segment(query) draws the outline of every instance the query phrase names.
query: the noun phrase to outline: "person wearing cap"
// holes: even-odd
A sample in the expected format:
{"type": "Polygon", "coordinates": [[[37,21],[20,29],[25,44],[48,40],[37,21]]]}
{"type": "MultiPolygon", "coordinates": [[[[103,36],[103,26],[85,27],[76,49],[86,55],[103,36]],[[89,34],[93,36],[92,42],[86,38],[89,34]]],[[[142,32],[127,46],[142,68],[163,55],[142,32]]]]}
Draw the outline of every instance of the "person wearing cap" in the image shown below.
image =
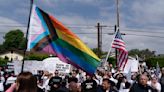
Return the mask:
{"type": "Polygon", "coordinates": [[[97,92],[119,92],[114,88],[115,84],[115,83],[108,78],[104,78],[102,82],[102,85],[98,87],[97,92]]]}

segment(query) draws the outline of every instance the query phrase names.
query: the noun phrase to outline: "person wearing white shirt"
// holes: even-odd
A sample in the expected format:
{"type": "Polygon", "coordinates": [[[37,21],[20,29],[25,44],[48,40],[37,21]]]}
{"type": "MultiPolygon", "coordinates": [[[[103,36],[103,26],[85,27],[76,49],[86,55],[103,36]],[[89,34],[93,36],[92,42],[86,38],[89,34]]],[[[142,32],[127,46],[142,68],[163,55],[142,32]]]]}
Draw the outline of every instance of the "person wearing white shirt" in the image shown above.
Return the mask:
{"type": "Polygon", "coordinates": [[[11,77],[8,77],[6,81],[6,85],[15,83],[15,82],[17,78],[13,76],[9,76],[11,77]]]}
{"type": "Polygon", "coordinates": [[[5,82],[5,78],[0,74],[0,92],[3,92],[4,91],[4,87],[3,83],[5,82]]]}
{"type": "Polygon", "coordinates": [[[128,82],[125,83],[125,88],[119,90],[119,92],[129,92],[129,91],[131,84],[128,82]]]}
{"type": "Polygon", "coordinates": [[[157,90],[159,92],[161,92],[161,85],[158,81],[158,78],[155,76],[154,75],[148,83],[148,85],[149,85],[153,88],[157,90]]]}
{"type": "Polygon", "coordinates": [[[0,82],[0,92],[3,92],[4,90],[3,82],[0,82]]]}

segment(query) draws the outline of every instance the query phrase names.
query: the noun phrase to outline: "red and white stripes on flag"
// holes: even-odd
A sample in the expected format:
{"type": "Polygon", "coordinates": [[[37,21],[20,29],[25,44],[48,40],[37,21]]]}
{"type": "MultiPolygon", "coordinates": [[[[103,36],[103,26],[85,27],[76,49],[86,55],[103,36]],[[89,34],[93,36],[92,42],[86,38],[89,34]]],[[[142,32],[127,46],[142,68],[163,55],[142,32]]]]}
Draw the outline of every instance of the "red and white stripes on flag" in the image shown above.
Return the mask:
{"type": "Polygon", "coordinates": [[[112,44],[112,48],[116,48],[118,52],[117,61],[117,65],[120,71],[121,69],[123,71],[127,62],[128,58],[128,52],[125,47],[125,43],[122,38],[121,35],[121,34],[118,30],[115,36],[114,40],[112,44]]]}

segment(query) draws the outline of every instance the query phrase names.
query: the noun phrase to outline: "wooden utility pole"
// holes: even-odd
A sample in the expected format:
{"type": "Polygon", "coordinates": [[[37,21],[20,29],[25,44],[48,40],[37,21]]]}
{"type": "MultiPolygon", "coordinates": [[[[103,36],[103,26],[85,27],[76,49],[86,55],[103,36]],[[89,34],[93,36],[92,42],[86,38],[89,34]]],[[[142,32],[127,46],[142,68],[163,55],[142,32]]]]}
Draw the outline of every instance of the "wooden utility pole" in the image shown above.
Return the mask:
{"type": "MultiPolygon", "coordinates": [[[[119,28],[119,0],[117,0],[117,4],[116,2],[117,6],[117,27],[119,28]]],[[[119,30],[120,29],[118,29],[118,30],[119,30]]]]}
{"type": "MultiPolygon", "coordinates": [[[[115,32],[117,31],[121,31],[119,29],[120,24],[119,26],[119,0],[116,0],[116,4],[117,14],[117,25],[115,25],[115,32]]],[[[118,53],[117,49],[115,49],[115,53],[116,63],[116,67],[118,64],[117,65],[118,60],[117,57],[118,53]]]]}
{"type": "Polygon", "coordinates": [[[96,25],[97,29],[97,41],[98,55],[99,59],[101,57],[102,47],[102,28],[104,27],[108,27],[105,25],[100,25],[100,23],[97,23],[97,27],[96,25]]]}
{"type": "MultiPolygon", "coordinates": [[[[119,26],[119,0],[116,0],[116,21],[117,19],[116,23],[117,22],[115,26],[114,27],[114,32],[116,36],[116,32],[120,31],[119,28],[120,24],[119,26]]],[[[115,54],[116,62],[115,62],[117,67],[118,63],[117,65],[118,60],[117,57],[118,53],[117,49],[115,49],[115,54]]],[[[107,54],[105,62],[106,60],[106,63],[110,54],[111,48],[110,48],[107,54]]],[[[111,45],[111,47],[114,40],[113,38],[111,45]]],[[[121,35],[125,35],[125,33],[121,33],[121,35]]],[[[109,35],[111,35],[110,33],[109,35]]],[[[113,35],[113,34],[112,33],[112,35],[113,35]]]]}
{"type": "Polygon", "coordinates": [[[100,27],[101,27],[99,22],[98,24],[97,22],[97,34],[98,40],[97,38],[97,43],[98,47],[97,45],[98,49],[98,57],[102,56],[101,55],[102,42],[102,36],[101,32],[102,34],[101,30],[102,31],[100,27]]]}

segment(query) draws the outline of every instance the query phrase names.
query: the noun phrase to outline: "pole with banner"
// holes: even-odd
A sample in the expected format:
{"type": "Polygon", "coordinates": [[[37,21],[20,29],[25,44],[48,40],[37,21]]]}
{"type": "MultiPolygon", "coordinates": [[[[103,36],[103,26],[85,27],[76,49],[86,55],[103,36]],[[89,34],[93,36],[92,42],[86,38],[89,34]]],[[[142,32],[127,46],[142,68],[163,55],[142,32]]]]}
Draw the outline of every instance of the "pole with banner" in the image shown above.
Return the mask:
{"type": "Polygon", "coordinates": [[[116,28],[116,31],[113,38],[108,52],[105,60],[105,65],[107,65],[107,61],[109,57],[112,47],[112,45],[114,41],[116,35],[119,29],[120,28],[116,28]]]}

